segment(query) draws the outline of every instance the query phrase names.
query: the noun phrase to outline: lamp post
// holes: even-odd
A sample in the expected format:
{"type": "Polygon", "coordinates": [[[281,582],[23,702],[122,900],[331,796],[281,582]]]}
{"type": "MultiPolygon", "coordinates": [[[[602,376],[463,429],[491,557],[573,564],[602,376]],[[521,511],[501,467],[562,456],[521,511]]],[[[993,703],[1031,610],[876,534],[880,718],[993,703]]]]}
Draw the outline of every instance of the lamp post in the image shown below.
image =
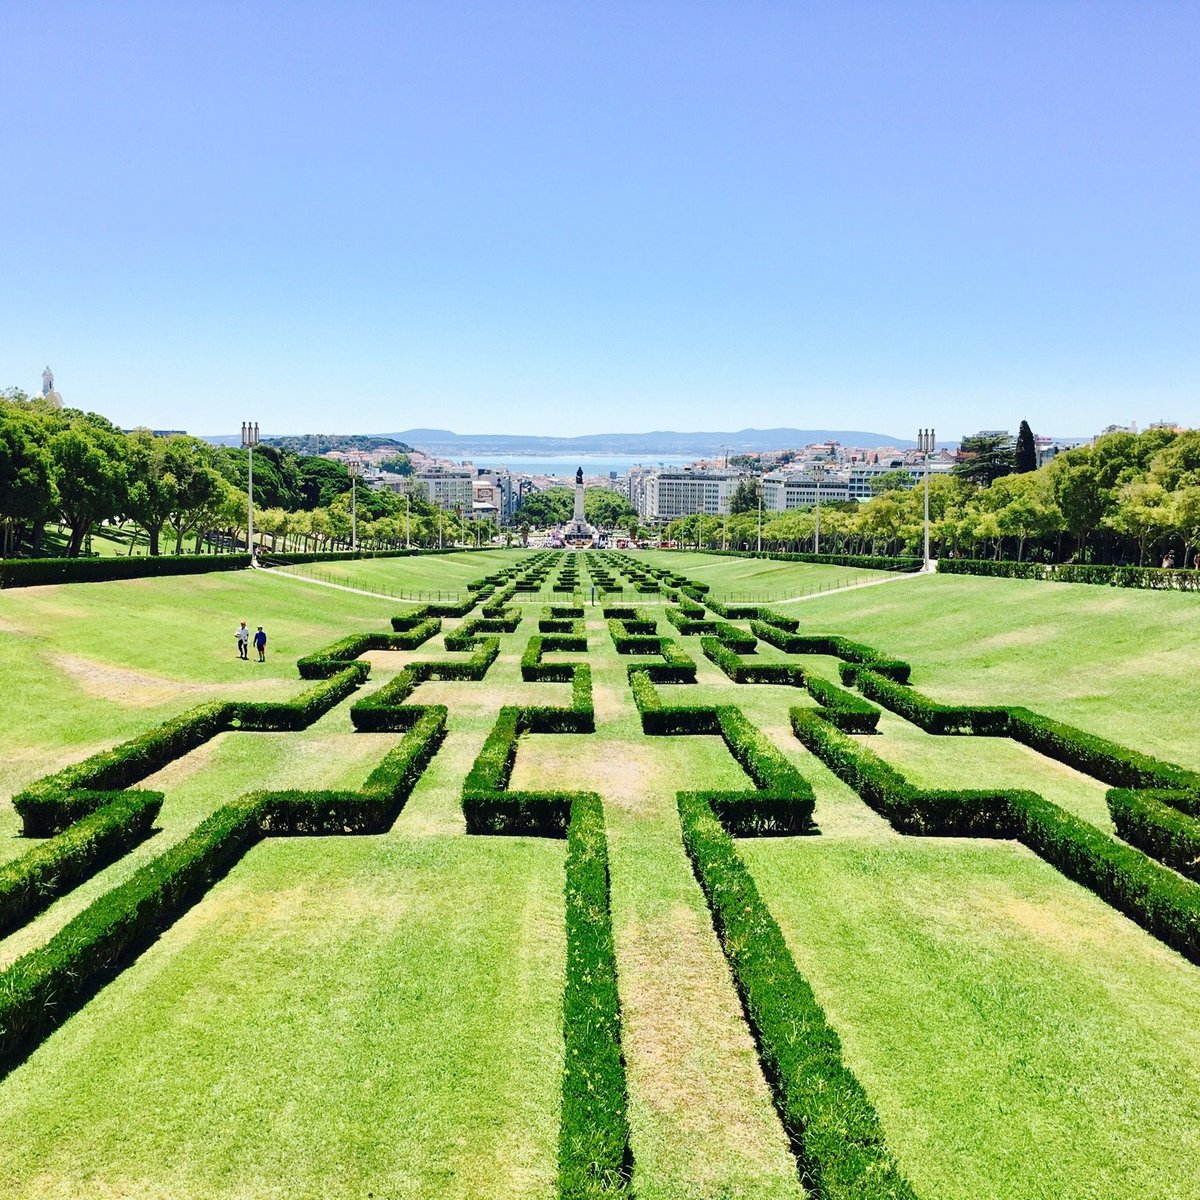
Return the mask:
{"type": "Polygon", "coordinates": [[[254,541],[253,512],[253,449],[259,442],[259,427],[257,422],[242,422],[241,446],[248,451],[248,529],[247,546],[251,559],[251,564],[256,565],[254,541]]]}
{"type": "Polygon", "coordinates": [[[930,491],[929,466],[929,457],[934,451],[936,442],[934,428],[919,430],[918,439],[918,449],[924,456],[924,571],[931,570],[929,501],[930,491]]]}
{"type": "Polygon", "coordinates": [[[763,504],[763,488],[761,476],[757,484],[758,502],[757,550],[761,554],[762,546],[762,526],[763,504]]]}
{"type": "Polygon", "coordinates": [[[813,555],[819,554],[820,527],[820,493],[821,481],[826,471],[824,464],[812,464],[811,471],[816,481],[816,495],[815,518],[813,545],[813,555]]]}
{"type": "Polygon", "coordinates": [[[411,496],[407,489],[405,494],[406,508],[406,549],[411,549],[411,496]]]}
{"type": "Polygon", "coordinates": [[[352,499],[351,512],[352,532],[351,547],[352,551],[357,552],[356,494],[356,481],[362,470],[362,461],[355,460],[347,463],[352,485],[352,499]]]}

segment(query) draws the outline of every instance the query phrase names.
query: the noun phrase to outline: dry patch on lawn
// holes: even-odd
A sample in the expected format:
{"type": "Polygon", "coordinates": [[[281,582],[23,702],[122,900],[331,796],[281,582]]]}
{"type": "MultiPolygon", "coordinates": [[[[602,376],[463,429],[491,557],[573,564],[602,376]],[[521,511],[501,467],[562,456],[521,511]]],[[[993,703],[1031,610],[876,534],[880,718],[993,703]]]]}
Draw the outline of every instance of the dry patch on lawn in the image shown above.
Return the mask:
{"type": "Polygon", "coordinates": [[[214,683],[196,683],[173,680],[128,668],[120,667],[67,653],[48,655],[48,661],[75,683],[84,695],[128,708],[145,708],[158,707],[176,699],[187,702],[228,694],[257,693],[263,690],[262,681],[256,679],[242,682],[214,683]]]}

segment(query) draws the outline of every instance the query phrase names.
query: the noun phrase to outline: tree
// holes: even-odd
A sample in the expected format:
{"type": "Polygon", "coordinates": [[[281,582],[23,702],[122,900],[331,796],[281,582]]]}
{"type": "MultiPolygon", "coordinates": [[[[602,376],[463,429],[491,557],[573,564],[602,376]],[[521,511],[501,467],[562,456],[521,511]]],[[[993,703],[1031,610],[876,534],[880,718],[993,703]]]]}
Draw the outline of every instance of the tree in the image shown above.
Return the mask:
{"type": "Polygon", "coordinates": [[[987,488],[996,479],[1012,473],[1015,468],[1015,450],[1013,442],[1004,434],[981,435],[963,438],[960,449],[960,458],[953,468],[954,475],[987,488]]]}
{"type": "Polygon", "coordinates": [[[60,515],[70,530],[67,557],[78,557],[84,538],[95,524],[115,516],[125,505],[125,440],[118,434],[111,433],[95,422],[76,419],[66,428],[54,434],[48,445],[54,468],[60,515]]]}
{"type": "Polygon", "coordinates": [[[552,525],[563,524],[570,520],[573,512],[574,497],[571,489],[557,487],[541,492],[529,493],[522,501],[518,511],[520,520],[528,522],[531,526],[545,528],[552,525]]]}
{"type": "Polygon", "coordinates": [[[9,553],[20,540],[20,527],[27,523],[33,527],[35,544],[45,522],[54,512],[57,500],[53,477],[53,463],[47,447],[49,427],[35,415],[16,405],[0,404],[0,520],[3,524],[3,542],[0,546],[0,553],[9,553]]]}
{"type": "Polygon", "coordinates": [[[729,515],[736,515],[753,511],[757,511],[759,500],[759,482],[754,479],[743,479],[738,482],[730,499],[729,515]]]}
{"type": "Polygon", "coordinates": [[[147,429],[138,429],[128,436],[127,447],[128,455],[127,496],[124,513],[148,533],[150,556],[159,556],[161,531],[176,506],[177,492],[176,482],[167,465],[167,439],[157,438],[147,429]]]}
{"type": "Polygon", "coordinates": [[[588,522],[598,527],[606,529],[618,528],[632,516],[637,516],[627,497],[603,487],[592,487],[585,489],[585,515],[588,522]]]}
{"type": "Polygon", "coordinates": [[[906,470],[898,469],[883,473],[871,479],[870,486],[873,497],[895,491],[906,491],[912,488],[913,478],[906,470]]]}
{"type": "Polygon", "coordinates": [[[1054,460],[1053,483],[1054,498],[1079,551],[1086,545],[1088,538],[1100,525],[1110,504],[1110,493],[1100,485],[1100,478],[1087,451],[1073,451],[1054,460]]]}
{"type": "Polygon", "coordinates": [[[1023,474],[1035,471],[1038,465],[1038,459],[1036,445],[1033,433],[1027,421],[1022,418],[1017,436],[1015,452],[1015,473],[1023,474]]]}

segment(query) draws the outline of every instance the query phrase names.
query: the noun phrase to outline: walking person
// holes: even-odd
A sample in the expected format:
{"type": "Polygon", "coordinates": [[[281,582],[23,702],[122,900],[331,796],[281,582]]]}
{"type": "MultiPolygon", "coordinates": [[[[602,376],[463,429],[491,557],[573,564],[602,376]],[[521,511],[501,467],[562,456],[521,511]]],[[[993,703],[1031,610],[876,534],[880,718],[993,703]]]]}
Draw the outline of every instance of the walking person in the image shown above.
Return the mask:
{"type": "Polygon", "coordinates": [[[258,656],[258,662],[265,662],[265,650],[267,642],[267,637],[262,626],[259,626],[254,636],[254,643],[258,656]]]}
{"type": "Polygon", "coordinates": [[[235,634],[239,658],[243,660],[248,660],[248,649],[250,637],[250,632],[244,619],[240,624],[235,634]]]}

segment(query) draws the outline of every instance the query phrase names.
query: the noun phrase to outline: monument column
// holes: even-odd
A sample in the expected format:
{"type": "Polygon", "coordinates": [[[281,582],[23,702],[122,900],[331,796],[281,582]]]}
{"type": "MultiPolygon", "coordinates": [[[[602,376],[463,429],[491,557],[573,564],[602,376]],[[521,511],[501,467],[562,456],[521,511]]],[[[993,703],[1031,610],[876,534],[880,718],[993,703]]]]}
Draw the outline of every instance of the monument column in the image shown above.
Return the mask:
{"type": "Polygon", "coordinates": [[[577,468],[574,499],[574,509],[572,523],[573,527],[580,527],[586,525],[584,507],[584,489],[582,468],[577,468]]]}

